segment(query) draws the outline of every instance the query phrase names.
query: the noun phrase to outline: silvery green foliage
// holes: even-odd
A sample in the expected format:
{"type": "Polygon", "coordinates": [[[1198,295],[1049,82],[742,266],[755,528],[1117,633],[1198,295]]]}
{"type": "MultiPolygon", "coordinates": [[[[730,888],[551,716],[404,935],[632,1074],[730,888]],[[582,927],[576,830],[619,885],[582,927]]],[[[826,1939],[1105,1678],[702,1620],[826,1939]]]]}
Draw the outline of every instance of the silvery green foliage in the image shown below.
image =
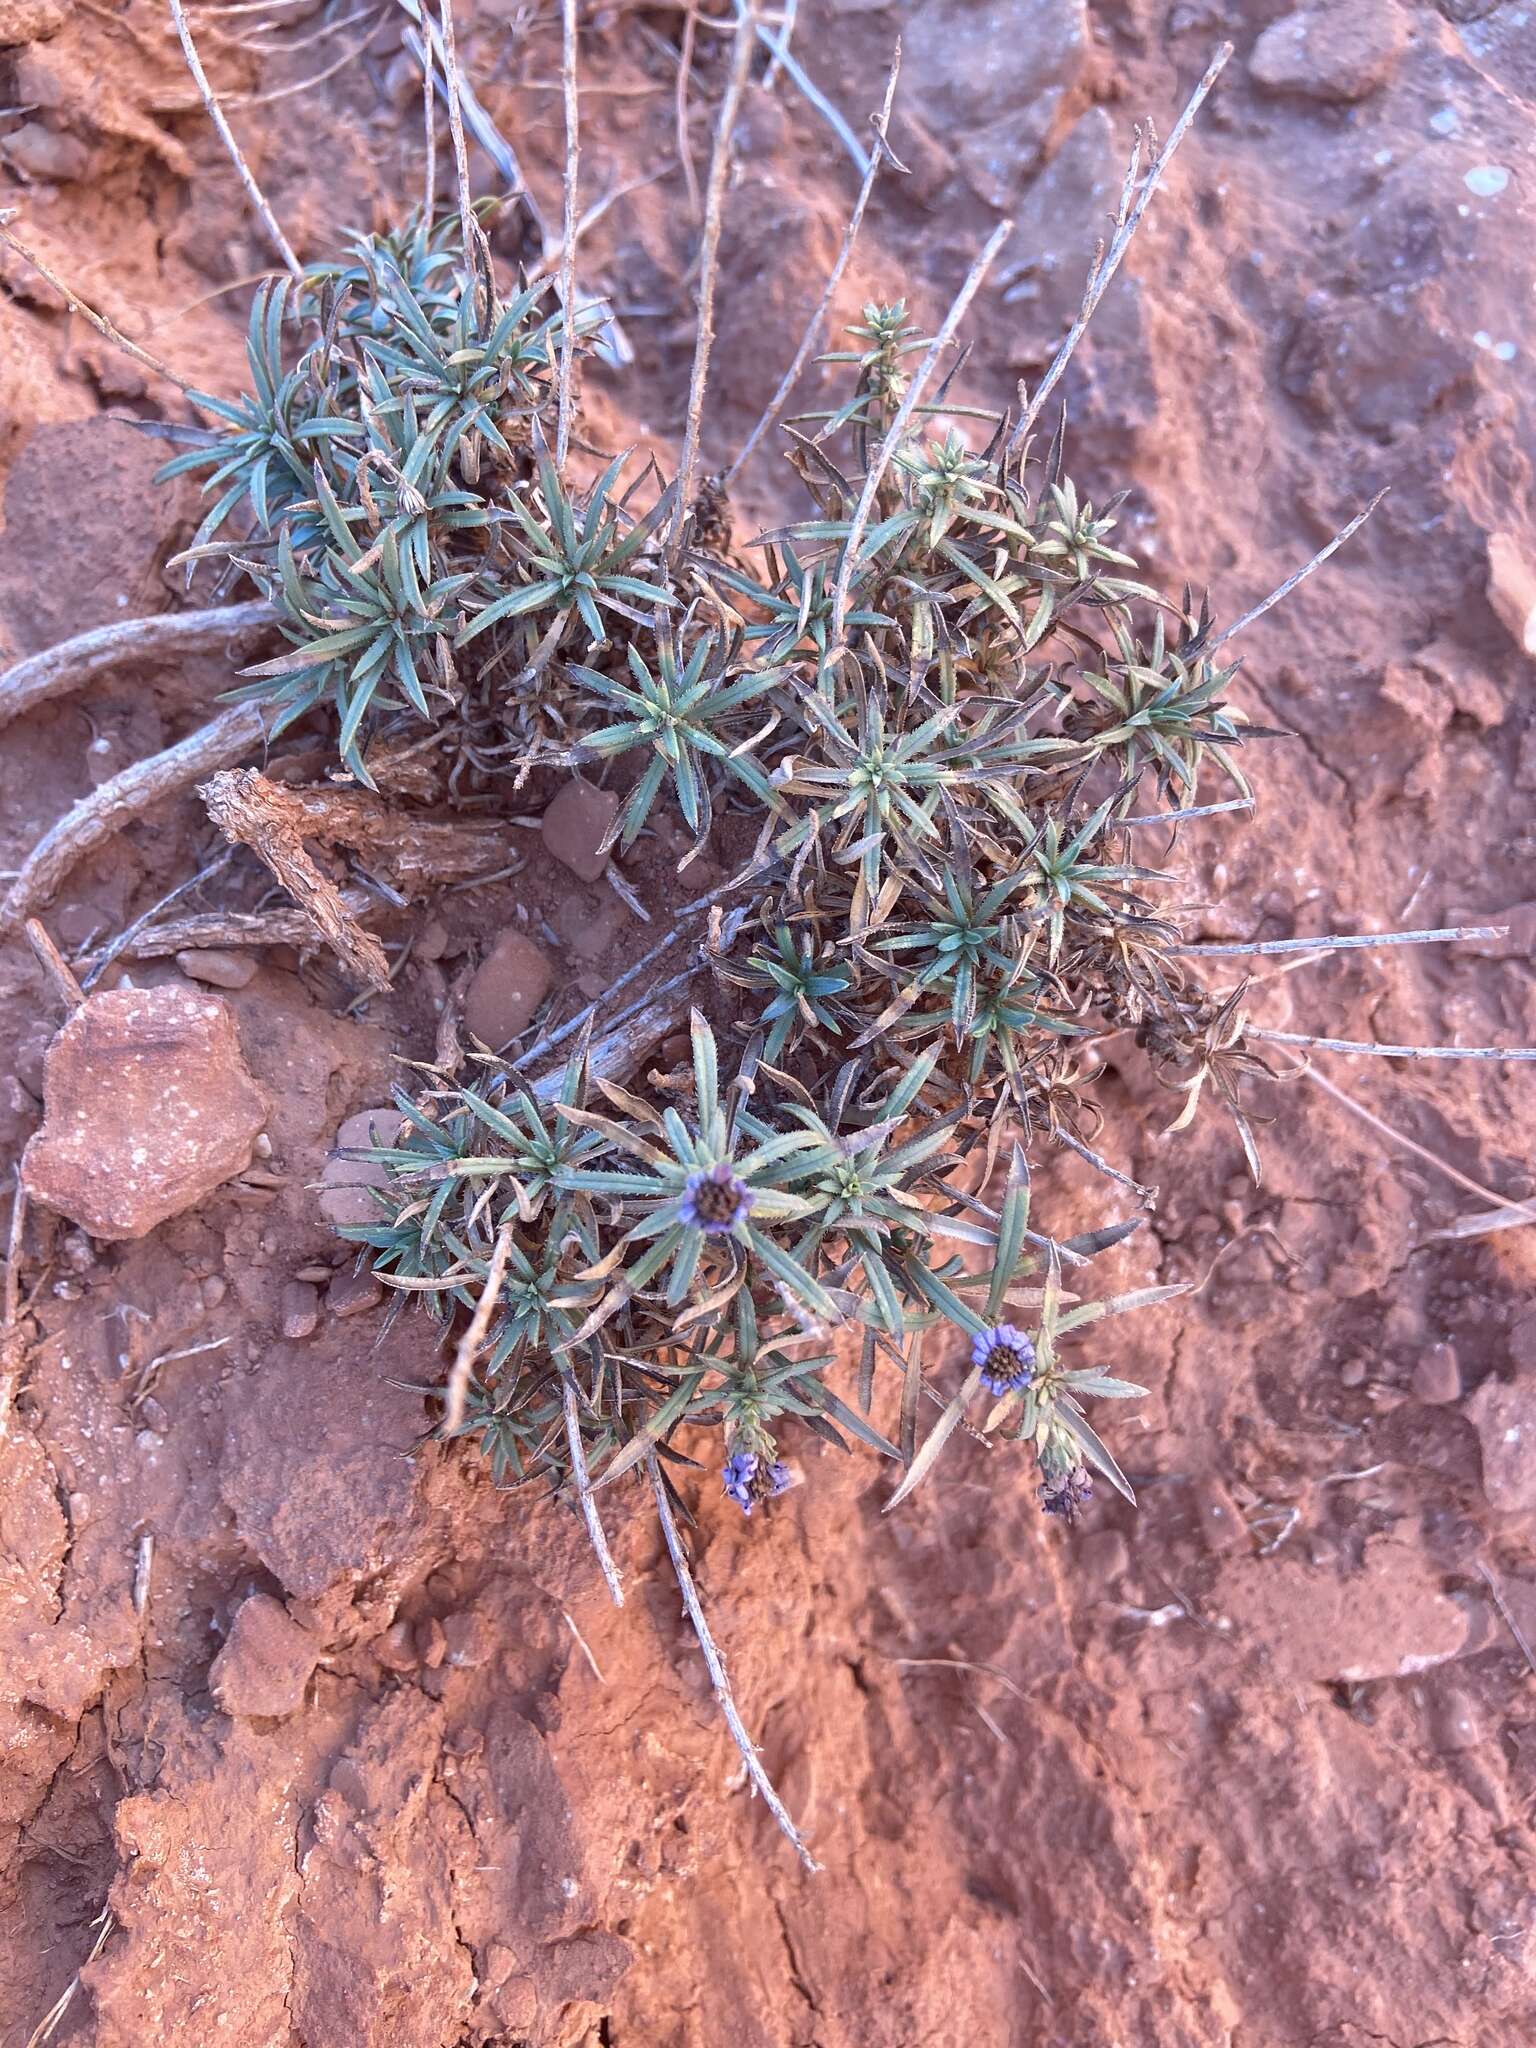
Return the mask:
{"type": "Polygon", "coordinates": [[[572,1389],[586,1468],[602,1488],[697,1424],[720,1429],[726,1490],[746,1508],[782,1489],[784,1443],[798,1429],[898,1461],[902,1496],[929,1472],[961,1421],[1034,1450],[1048,1511],[1076,1514],[1096,1472],[1125,1487],[1087,1409],[1140,1391],[1081,1353],[1079,1332],[1179,1290],[1083,1297],[1082,1265],[1133,1224],[1060,1246],[1029,1230],[1029,1173],[1004,1127],[1068,1131],[1085,1108],[1080,1043],[1127,1028],[1189,1111],[1209,1086],[1253,1149],[1239,1084],[1262,1064],[1243,1042],[1240,993],[1209,997],[1183,961],[1146,846],[1167,849],[1178,821],[1149,837],[1146,820],[1200,804],[1213,771],[1247,794],[1235,753],[1257,733],[1230,707],[1207,608],[1154,591],[1114,539],[1118,499],[1094,506],[1064,472],[1062,444],[1009,451],[1004,423],[940,401],[883,468],[867,523],[854,512],[922,342],[901,305],[871,307],[829,364],[853,386],[788,437],[808,516],[737,550],[714,491],[679,513],[675,487],[620,452],[587,484],[551,460],[562,311],[547,285],[498,296],[459,262],[455,223],[415,223],[399,236],[357,238],[342,261],[259,293],[250,329],[251,395],[219,410],[228,430],[170,466],[204,473],[211,506],[190,555],[250,576],[278,605],[290,650],[250,673],[283,721],[328,715],[345,768],[366,783],[390,748],[424,742],[445,801],[506,802],[540,764],[586,765],[626,791],[611,837],[627,847],[671,811],[695,845],[728,843],[750,867],[746,909],[693,1018],[690,1070],[637,1093],[593,1082],[578,1055],[553,1105],[537,1105],[515,1064],[406,1097],[376,1222],[350,1233],[382,1277],[447,1320],[478,1303],[502,1240],[507,1266],[463,1422],[507,1480],[569,1477],[572,1389]],[[969,1352],[970,1370],[926,1431],[932,1369],[969,1352]],[[1011,1158],[995,1206],[968,1192],[977,1162],[1011,1158]],[[878,1376],[900,1382],[889,1437],[871,1420],[878,1376]],[[853,1332],[857,1385],[835,1390],[838,1332],[853,1332]]]}

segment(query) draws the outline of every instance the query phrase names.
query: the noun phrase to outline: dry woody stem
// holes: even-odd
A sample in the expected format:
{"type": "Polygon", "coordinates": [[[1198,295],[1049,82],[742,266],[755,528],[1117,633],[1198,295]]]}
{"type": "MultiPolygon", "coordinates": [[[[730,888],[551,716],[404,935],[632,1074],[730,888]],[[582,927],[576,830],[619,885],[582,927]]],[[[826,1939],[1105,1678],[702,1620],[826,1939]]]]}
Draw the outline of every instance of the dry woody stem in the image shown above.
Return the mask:
{"type": "Polygon", "coordinates": [[[232,707],[176,745],[123,770],[73,807],[34,848],[0,907],[0,934],[8,933],[48,903],[73,867],[137,818],[217,770],[223,769],[261,746],[266,728],[260,706],[245,702],[232,707]]]}
{"type": "Polygon", "coordinates": [[[577,207],[579,156],[579,96],[577,86],[578,29],[575,0],[562,0],[562,80],[566,147],[563,187],[563,233],[560,289],[563,317],[558,368],[558,410],[555,460],[557,469],[563,471],[569,449],[576,334],[575,250],[578,236],[577,207]]]}
{"type": "Polygon", "coordinates": [[[700,259],[697,330],[683,442],[678,467],[671,545],[674,560],[679,554],[686,534],[693,475],[697,463],[701,423],[710,354],[714,336],[714,298],[725,193],[730,164],[734,131],[755,42],[755,0],[743,0],[733,45],[731,70],[718,117],[706,196],[700,259]]]}
{"type": "Polygon", "coordinates": [[[621,1577],[612,1556],[596,1505],[581,1437],[577,1391],[570,1376],[562,1374],[562,1403],[573,1478],[587,1532],[615,1605],[622,1607],[624,1603],[621,1577]]]}
{"type": "Polygon", "coordinates": [[[829,671],[841,655],[843,626],[847,610],[851,580],[881,481],[895,452],[901,447],[911,421],[935,368],[954,335],[975,294],[1013,228],[1013,220],[1005,219],[998,225],[972,267],[914,375],[865,478],[841,554],[833,598],[826,664],[829,671]]]}
{"type": "Polygon", "coordinates": [[[381,992],[390,988],[388,961],[378,940],[361,927],[336,888],[315,863],[303,844],[311,817],[300,795],[275,785],[253,769],[219,772],[200,791],[211,818],[229,840],[249,846],[304,912],[353,978],[381,992]]]}
{"type": "Polygon", "coordinates": [[[477,1355],[488,1331],[499,1300],[513,1243],[515,1223],[509,1219],[499,1230],[489,1263],[485,1283],[470,1321],[460,1337],[445,1394],[444,1434],[452,1435],[463,1423],[468,1387],[477,1355]]]}
{"type": "Polygon", "coordinates": [[[14,210],[0,211],[0,241],[13,250],[62,295],[72,310],[83,318],[114,346],[188,395],[193,396],[192,387],[175,372],[127,336],[110,321],[80,298],[47,264],[10,232],[6,223],[14,217],[14,210]]]}
{"type": "Polygon", "coordinates": [[[235,642],[271,623],[277,615],[270,604],[260,599],[238,604],[155,616],[105,626],[73,637],[13,665],[0,678],[0,727],[38,705],[79,690],[98,675],[123,664],[170,662],[188,655],[228,651],[235,642]]]}

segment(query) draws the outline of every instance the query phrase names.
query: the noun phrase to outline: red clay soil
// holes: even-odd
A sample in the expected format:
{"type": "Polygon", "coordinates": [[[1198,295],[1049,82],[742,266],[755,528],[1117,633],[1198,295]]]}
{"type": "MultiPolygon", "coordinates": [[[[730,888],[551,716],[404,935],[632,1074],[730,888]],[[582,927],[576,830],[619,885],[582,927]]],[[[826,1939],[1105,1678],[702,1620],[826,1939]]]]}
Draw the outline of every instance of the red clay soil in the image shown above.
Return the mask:
{"type": "MultiPolygon", "coordinates": [[[[518,876],[436,901],[391,996],[359,1006],[328,966],[276,948],[227,1000],[270,1116],[263,1169],[133,1243],[100,1243],[34,1209],[23,1248],[34,1332],[0,1467],[0,2044],[22,2048],[80,1972],[53,2041],[107,2048],[565,2048],[1002,2048],[1508,2048],[1536,2037],[1532,1803],[1536,1796],[1536,1231],[1447,1234],[1484,1203],[1303,1077],[1265,1090],[1261,1190],[1216,1105],[1181,1137],[1133,1051],[1101,1076],[1108,1151],[1162,1195],[1105,1284],[1204,1280],[1199,1296],[1107,1329],[1102,1358],[1153,1389],[1116,1438],[1142,1506],[1101,1499],[1075,1532],[1043,1521],[1024,1466],[957,1439],[938,1478],[890,1517],[875,1462],[797,1443],[801,1484],[750,1523],[699,1479],[698,1580],[768,1766],[825,1868],[809,1880],[743,1785],[639,1485],[618,1547],[631,1598],[612,1610],[574,1517],[423,1441],[430,1335],[327,1273],[344,1267],[313,1190],[339,1122],[387,1089],[395,1054],[426,1058],[449,986],[524,910],[563,980],[600,990],[654,937],[612,897],[533,857],[518,876]]],[[[838,310],[879,293],[937,318],[1003,210],[1018,226],[971,316],[970,392],[999,406],[1040,369],[1072,309],[1140,115],[1166,129],[1222,36],[1237,49],[1070,374],[1073,471],[1100,497],[1128,482],[1127,542],[1165,582],[1209,582],[1232,619],[1385,485],[1391,495],[1339,560],[1245,636],[1244,708],[1298,737],[1253,750],[1257,818],[1208,820],[1181,850],[1181,885],[1209,939],[1508,919],[1505,941],[1337,957],[1264,980],[1254,1014],[1268,1025],[1392,1043],[1536,1041],[1536,524],[1532,524],[1536,15],[1525,0],[1332,0],[1299,25],[1278,0],[802,1],[794,49],[860,130],[900,27],[907,61],[892,139],[908,170],[879,194],[838,310]]],[[[0,176],[24,238],[196,385],[240,389],[245,280],[268,262],[155,0],[0,1],[0,176]]],[[[196,515],[149,479],[165,450],[112,418],[184,417],[179,396],[119,358],[9,255],[0,268],[0,658],[185,599],[165,564],[196,515]]],[[[416,83],[397,12],[300,3],[267,18],[202,11],[204,50],[275,209],[306,257],[419,189],[416,83]]],[[[675,448],[691,350],[692,223],[674,157],[675,10],[586,7],[584,191],[655,175],[591,229],[583,271],[613,293],[638,362],[585,380],[595,439],[675,448]]],[[[855,175],[790,79],[749,93],[727,219],[707,460],[727,460],[777,379],[836,247],[855,175]]],[[[226,663],[122,671],[15,724],[0,744],[0,861],[10,868],[91,783],[192,728],[230,679],[226,663]]],[[[1334,1059],[1325,1075],[1429,1153],[1509,1201],[1536,1194],[1532,1068],[1334,1059]]],[[[464,63],[547,211],[559,218],[558,32],[549,9],[461,0],[464,63]]],[[[113,934],[210,855],[215,839],[193,800],[162,810],[76,872],[49,919],[66,952],[113,934]]],[[[9,1165],[39,1119],[43,1053],[62,1016],[24,946],[0,952],[0,1147],[9,1165]]],[[[1047,1147],[1037,1199],[1057,1232],[1123,1213],[1128,1196],[1047,1147]]],[[[700,22],[690,133],[704,162],[726,39],[700,22]]],[[[792,502],[778,459],[759,457],[735,506],[738,538],[792,502]]],[[[131,970],[140,987],[180,981],[169,961],[131,970]]]]}

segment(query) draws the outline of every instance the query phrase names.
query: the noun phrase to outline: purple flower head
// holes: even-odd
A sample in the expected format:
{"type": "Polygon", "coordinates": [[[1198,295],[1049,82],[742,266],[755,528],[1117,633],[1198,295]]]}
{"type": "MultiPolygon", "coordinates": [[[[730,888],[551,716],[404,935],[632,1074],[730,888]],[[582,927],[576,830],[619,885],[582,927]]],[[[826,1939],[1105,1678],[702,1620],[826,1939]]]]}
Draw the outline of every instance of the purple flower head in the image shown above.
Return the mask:
{"type": "Polygon", "coordinates": [[[975,1335],[972,1345],[972,1365],[982,1367],[982,1382],[994,1395],[1002,1395],[1028,1386],[1033,1376],[1036,1359],[1036,1348],[1028,1335],[1012,1325],[1005,1323],[975,1335]]]}
{"type": "Polygon", "coordinates": [[[682,1223],[711,1235],[727,1235],[744,1221],[754,1202],[752,1191],[732,1170],[729,1164],[724,1163],[692,1173],[686,1182],[680,1216],[682,1223]]]}
{"type": "Polygon", "coordinates": [[[1062,1516],[1071,1525],[1094,1493],[1092,1478],[1084,1466],[1079,1465],[1067,1471],[1048,1476],[1041,1490],[1042,1512],[1062,1516]]]}
{"type": "Polygon", "coordinates": [[[729,1458],[721,1470],[726,1495],[736,1501],[746,1515],[750,1515],[754,1504],[753,1484],[759,1468],[759,1459],[753,1453],[737,1453],[729,1458]]]}

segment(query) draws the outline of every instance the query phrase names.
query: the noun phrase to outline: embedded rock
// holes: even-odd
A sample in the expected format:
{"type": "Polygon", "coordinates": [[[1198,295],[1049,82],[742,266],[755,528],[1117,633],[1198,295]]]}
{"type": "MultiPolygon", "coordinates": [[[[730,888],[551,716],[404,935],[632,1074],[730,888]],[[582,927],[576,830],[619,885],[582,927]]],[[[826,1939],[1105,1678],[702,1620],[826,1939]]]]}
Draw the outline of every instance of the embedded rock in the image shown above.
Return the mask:
{"type": "Polygon", "coordinates": [[[529,1025],[549,989],[553,970],[543,950],[519,928],[509,928],[497,938],[470,983],[464,1003],[464,1022],[470,1034],[493,1051],[501,1051],[529,1025]]]}
{"type": "Polygon", "coordinates": [[[224,1712],[241,1717],[278,1717],[297,1711],[303,1704],[306,1689],[318,1658],[319,1644],[292,1620],[282,1603],[266,1593],[252,1593],[238,1607],[226,1641],[215,1658],[209,1674],[210,1689],[224,1712]]]}
{"type": "Polygon", "coordinates": [[[1274,94],[1291,94],[1325,103],[1346,104],[1361,101],[1386,83],[1397,63],[1404,42],[1404,25],[1394,0],[1355,0],[1347,7],[1333,5],[1299,10],[1276,21],[1260,35],[1249,60],[1249,72],[1258,85],[1274,94]]]}
{"type": "Polygon", "coordinates": [[[601,845],[618,809],[619,799],[615,793],[598,788],[578,777],[564,785],[542,816],[542,837],[546,849],[584,881],[593,882],[600,878],[608,865],[608,854],[601,845]]]}
{"type": "Polygon", "coordinates": [[[1477,1431],[1481,1448],[1483,1490],[1490,1506],[1501,1513],[1536,1514],[1536,1411],[1536,1384],[1525,1378],[1512,1383],[1486,1379],[1464,1406],[1477,1431]]]}
{"type": "Polygon", "coordinates": [[[23,1178],[31,1199],[63,1214],[98,1240],[136,1239],[203,1200],[250,1163],[253,1145],[267,1119],[267,1105],[242,1056],[233,1015],[221,998],[190,988],[170,986],[150,989],[126,988],[93,994],[62,1028],[46,1056],[45,1119],[23,1157],[23,1178]]]}
{"type": "Polygon", "coordinates": [[[400,1111],[390,1106],[362,1110],[344,1120],[336,1131],[333,1150],[322,1171],[319,1206],[327,1221],[337,1228],[375,1223],[383,1213],[371,1190],[388,1186],[389,1170],[380,1163],[334,1156],[344,1151],[393,1145],[401,1124],[400,1111]]]}

